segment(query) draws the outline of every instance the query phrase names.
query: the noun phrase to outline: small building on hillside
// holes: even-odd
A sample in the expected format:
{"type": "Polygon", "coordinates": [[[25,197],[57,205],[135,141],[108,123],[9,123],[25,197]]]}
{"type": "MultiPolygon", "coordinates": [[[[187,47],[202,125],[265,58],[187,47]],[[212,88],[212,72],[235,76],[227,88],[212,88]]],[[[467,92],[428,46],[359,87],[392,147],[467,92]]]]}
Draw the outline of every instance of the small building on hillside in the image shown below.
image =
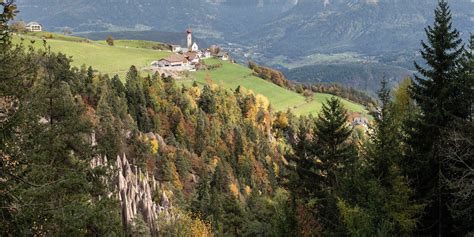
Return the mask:
{"type": "Polygon", "coordinates": [[[369,124],[369,120],[367,118],[363,117],[357,117],[353,118],[352,122],[352,126],[362,126],[368,128],[369,124]]]}
{"type": "Polygon", "coordinates": [[[196,42],[194,42],[191,47],[191,52],[195,52],[199,51],[199,47],[196,42]]]}
{"type": "Polygon", "coordinates": [[[217,58],[218,58],[224,61],[228,61],[229,59],[229,54],[226,52],[220,52],[217,54],[217,58]]]}
{"type": "Polygon", "coordinates": [[[208,49],[207,49],[203,52],[203,56],[201,57],[205,58],[208,58],[212,56],[212,52],[208,49]]]}
{"type": "Polygon", "coordinates": [[[184,67],[189,66],[189,62],[187,58],[183,55],[179,54],[173,54],[165,58],[162,58],[157,61],[152,62],[152,66],[155,67],[167,68],[178,67],[184,67]]]}
{"type": "Polygon", "coordinates": [[[184,54],[185,57],[192,65],[197,64],[200,62],[200,58],[197,52],[188,52],[184,54]]]}
{"type": "Polygon", "coordinates": [[[41,32],[43,30],[42,25],[37,22],[31,22],[26,25],[26,27],[27,31],[34,32],[41,32]]]}

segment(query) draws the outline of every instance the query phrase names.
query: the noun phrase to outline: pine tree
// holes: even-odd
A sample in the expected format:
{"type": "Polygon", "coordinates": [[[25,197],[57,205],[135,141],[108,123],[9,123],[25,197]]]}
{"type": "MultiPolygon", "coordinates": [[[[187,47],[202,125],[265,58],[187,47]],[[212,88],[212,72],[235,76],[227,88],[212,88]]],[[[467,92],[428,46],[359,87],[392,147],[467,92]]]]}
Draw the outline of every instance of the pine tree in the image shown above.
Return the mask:
{"type": "Polygon", "coordinates": [[[452,15],[446,0],[441,0],[435,12],[435,21],[433,26],[428,26],[425,30],[429,42],[422,42],[421,54],[428,67],[424,68],[420,64],[414,63],[419,75],[415,75],[415,80],[411,90],[412,96],[421,110],[420,116],[409,124],[408,131],[410,136],[408,142],[411,150],[405,163],[405,169],[415,187],[418,199],[430,203],[419,227],[421,234],[447,235],[452,228],[445,203],[447,198],[440,185],[440,175],[445,167],[441,166],[439,154],[439,142],[442,130],[450,126],[451,121],[468,119],[469,113],[469,88],[466,88],[464,60],[465,56],[460,34],[456,29],[452,29],[452,15]]]}
{"type": "Polygon", "coordinates": [[[335,97],[333,97],[324,104],[320,115],[316,125],[315,133],[317,138],[315,144],[316,150],[316,154],[321,163],[321,170],[327,173],[325,184],[331,187],[336,187],[338,170],[346,164],[350,163],[349,161],[353,156],[353,146],[348,141],[349,138],[353,130],[349,127],[347,113],[340,100],[335,97]]]}
{"type": "Polygon", "coordinates": [[[318,215],[324,227],[325,234],[341,234],[342,231],[339,220],[339,213],[337,210],[337,197],[342,186],[342,182],[347,175],[348,168],[351,167],[355,157],[354,146],[348,141],[353,130],[349,127],[347,113],[339,99],[332,97],[323,104],[323,107],[316,124],[315,133],[317,138],[314,145],[317,158],[317,169],[321,175],[321,179],[316,197],[320,200],[318,215]]]}
{"type": "Polygon", "coordinates": [[[135,66],[131,66],[129,71],[126,77],[126,96],[128,104],[129,112],[130,114],[137,124],[138,129],[143,132],[147,132],[152,129],[152,125],[147,112],[147,100],[146,100],[144,84],[142,79],[139,75],[138,71],[135,66]]]}
{"type": "Polygon", "coordinates": [[[214,93],[209,85],[205,85],[202,91],[202,93],[198,103],[201,109],[207,113],[208,114],[213,114],[217,112],[217,104],[214,93]]]}
{"type": "Polygon", "coordinates": [[[106,155],[110,158],[115,158],[118,154],[119,149],[120,145],[120,126],[116,123],[116,119],[113,114],[113,111],[109,102],[113,100],[114,95],[108,82],[103,86],[102,86],[100,98],[97,108],[97,116],[99,121],[97,127],[97,136],[99,151],[100,155],[106,155]]]}
{"type": "MultiPolygon", "coordinates": [[[[333,97],[323,104],[323,108],[316,122],[315,131],[315,136],[312,141],[308,141],[304,132],[299,136],[301,141],[299,146],[305,152],[299,151],[296,153],[303,157],[294,158],[296,165],[296,177],[294,177],[291,185],[294,196],[299,198],[305,206],[312,209],[312,214],[315,218],[323,227],[323,234],[328,235],[340,235],[344,233],[339,219],[339,212],[337,206],[337,198],[341,191],[342,186],[347,174],[348,168],[352,166],[353,160],[356,155],[353,147],[349,140],[352,131],[348,124],[347,114],[339,99],[333,97]],[[300,144],[305,140],[311,144],[310,148],[309,146],[300,144]]],[[[306,129],[300,128],[301,132],[306,129]]]]}

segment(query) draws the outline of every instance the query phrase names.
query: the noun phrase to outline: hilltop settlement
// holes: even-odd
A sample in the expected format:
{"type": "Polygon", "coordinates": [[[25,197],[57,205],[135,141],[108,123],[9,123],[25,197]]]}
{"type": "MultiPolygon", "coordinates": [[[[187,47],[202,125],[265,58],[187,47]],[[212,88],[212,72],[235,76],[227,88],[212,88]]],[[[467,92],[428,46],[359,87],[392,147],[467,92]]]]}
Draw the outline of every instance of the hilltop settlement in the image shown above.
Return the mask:
{"type": "Polygon", "coordinates": [[[230,59],[228,52],[223,52],[220,48],[216,46],[212,46],[203,50],[201,50],[197,43],[193,41],[192,29],[188,28],[186,31],[186,41],[187,43],[185,47],[178,45],[172,45],[171,50],[173,54],[155,61],[151,62],[151,70],[156,71],[161,71],[165,70],[174,71],[195,71],[199,69],[202,65],[202,60],[208,58],[214,57],[224,61],[229,61],[230,59]]]}

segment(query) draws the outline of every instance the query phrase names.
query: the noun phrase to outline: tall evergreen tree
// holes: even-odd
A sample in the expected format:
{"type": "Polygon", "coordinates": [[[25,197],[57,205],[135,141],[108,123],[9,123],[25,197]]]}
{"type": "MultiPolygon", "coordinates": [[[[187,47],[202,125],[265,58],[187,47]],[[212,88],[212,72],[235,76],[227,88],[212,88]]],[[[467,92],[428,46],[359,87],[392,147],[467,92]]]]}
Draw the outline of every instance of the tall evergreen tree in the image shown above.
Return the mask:
{"type": "Polygon", "coordinates": [[[433,26],[428,26],[425,30],[428,42],[422,42],[421,54],[428,67],[415,63],[416,68],[419,74],[415,76],[414,83],[411,88],[411,94],[421,111],[420,115],[413,121],[409,123],[409,140],[410,150],[405,168],[415,188],[418,199],[427,202],[428,206],[419,228],[421,234],[442,235],[448,235],[452,229],[450,218],[445,204],[448,197],[440,185],[441,177],[444,167],[441,166],[439,152],[439,143],[441,131],[450,126],[451,121],[467,119],[469,114],[469,88],[465,88],[466,82],[464,62],[465,58],[465,53],[459,31],[452,28],[452,16],[448,4],[445,0],[440,0],[435,12],[435,21],[433,26]]]}
{"type": "MultiPolygon", "coordinates": [[[[296,152],[305,156],[295,158],[297,175],[292,185],[293,193],[302,198],[305,206],[311,207],[314,215],[319,224],[323,226],[323,233],[326,235],[337,235],[344,234],[339,218],[339,214],[337,206],[337,198],[340,193],[343,181],[347,175],[346,172],[353,162],[355,157],[354,148],[349,140],[352,130],[349,126],[347,118],[347,113],[339,99],[332,97],[324,105],[316,124],[314,136],[310,150],[296,152]]],[[[307,149],[307,145],[301,145],[297,147],[307,149]]],[[[306,139],[299,142],[308,142],[306,139]]]]}
{"type": "Polygon", "coordinates": [[[149,118],[147,111],[147,103],[145,95],[145,89],[143,81],[138,72],[135,66],[131,66],[127,74],[126,79],[126,96],[128,103],[129,112],[130,114],[137,124],[138,129],[143,132],[148,132],[152,127],[151,121],[149,118]]]}
{"type": "Polygon", "coordinates": [[[215,98],[215,94],[212,90],[211,86],[206,84],[203,89],[202,92],[201,96],[198,103],[199,103],[200,108],[208,114],[213,114],[217,112],[217,103],[215,98]]]}
{"type": "Polygon", "coordinates": [[[321,167],[322,171],[327,173],[325,185],[335,187],[338,185],[336,176],[337,176],[339,170],[346,164],[351,163],[348,161],[354,157],[353,148],[352,144],[348,142],[348,140],[353,130],[349,127],[347,113],[340,100],[335,97],[331,97],[323,106],[322,111],[316,124],[315,134],[317,138],[315,146],[316,150],[316,154],[321,163],[321,167]]]}

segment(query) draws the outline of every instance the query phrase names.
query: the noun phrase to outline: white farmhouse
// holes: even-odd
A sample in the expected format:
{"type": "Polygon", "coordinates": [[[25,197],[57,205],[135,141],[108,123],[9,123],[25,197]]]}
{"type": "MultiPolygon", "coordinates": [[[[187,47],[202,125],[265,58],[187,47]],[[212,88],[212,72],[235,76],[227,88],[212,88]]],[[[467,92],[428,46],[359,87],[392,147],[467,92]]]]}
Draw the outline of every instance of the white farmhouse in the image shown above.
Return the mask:
{"type": "Polygon", "coordinates": [[[42,30],[42,25],[37,22],[31,22],[26,25],[26,29],[31,32],[41,32],[42,30]]]}
{"type": "Polygon", "coordinates": [[[224,52],[220,52],[217,54],[217,58],[218,58],[224,61],[228,61],[229,59],[229,57],[228,53],[224,52]]]}

